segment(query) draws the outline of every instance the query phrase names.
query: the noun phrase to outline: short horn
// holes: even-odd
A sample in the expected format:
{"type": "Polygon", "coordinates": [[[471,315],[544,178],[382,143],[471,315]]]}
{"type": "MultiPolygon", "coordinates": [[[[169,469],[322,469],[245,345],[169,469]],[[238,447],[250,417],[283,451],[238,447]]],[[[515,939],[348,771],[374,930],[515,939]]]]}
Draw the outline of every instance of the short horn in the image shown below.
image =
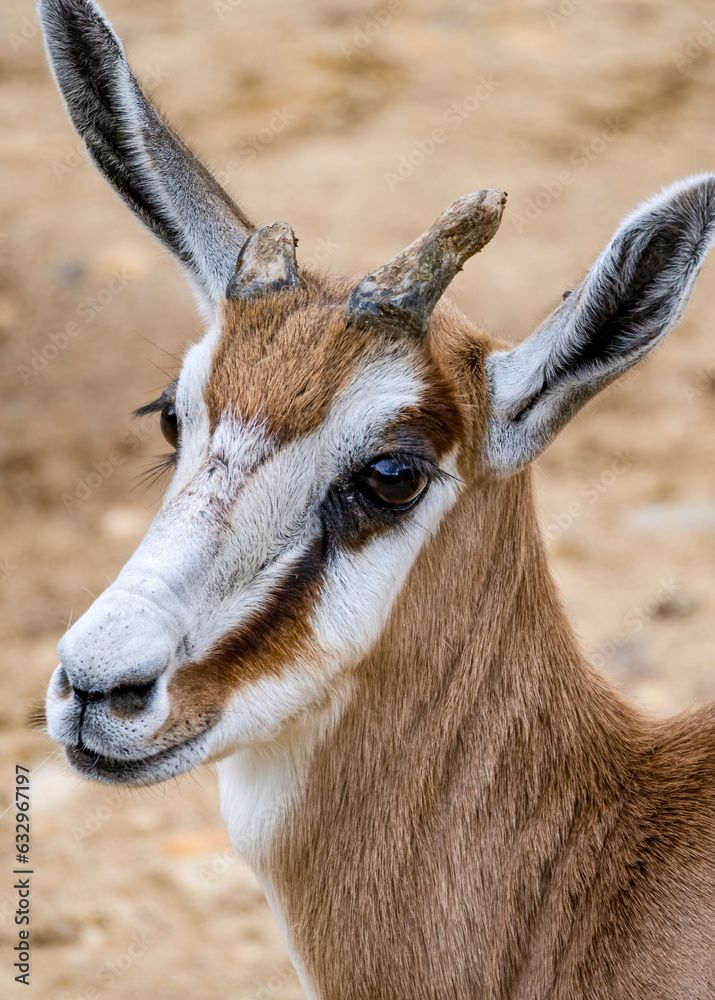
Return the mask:
{"type": "Polygon", "coordinates": [[[302,282],[296,260],[296,239],[291,227],[286,222],[277,222],[258,230],[247,239],[239,254],[235,273],[229,281],[225,296],[230,299],[247,299],[290,287],[302,287],[302,282]]]}
{"type": "Polygon", "coordinates": [[[379,322],[397,325],[414,334],[423,335],[427,330],[432,312],[437,302],[464,262],[484,247],[492,238],[499,227],[506,200],[506,193],[496,190],[482,190],[464,196],[453,203],[429,230],[388,263],[365,277],[352,289],[345,314],[349,322],[360,325],[379,322]]]}

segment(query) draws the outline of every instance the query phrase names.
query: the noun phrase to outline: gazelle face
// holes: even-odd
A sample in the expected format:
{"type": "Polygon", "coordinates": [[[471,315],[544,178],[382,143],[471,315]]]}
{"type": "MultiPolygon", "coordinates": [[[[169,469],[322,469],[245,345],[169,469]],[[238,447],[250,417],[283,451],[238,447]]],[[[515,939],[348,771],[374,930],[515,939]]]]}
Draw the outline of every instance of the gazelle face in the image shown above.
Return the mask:
{"type": "Polygon", "coordinates": [[[496,234],[506,199],[500,191],[478,191],[455,201],[425,235],[357,284],[300,274],[292,231],[284,222],[257,229],[151,105],[131,72],[119,41],[94,0],[38,0],[48,55],[71,117],[97,167],[133,211],[183,265],[213,325],[203,341],[189,351],[179,379],[152,408],[163,412],[163,428],[177,446],[174,475],[159,513],[142,544],[116,581],[62,639],[47,702],[48,728],[78,771],[96,779],[137,784],[157,781],[248,745],[267,744],[307,719],[334,717],[350,693],[351,674],[379,634],[416,555],[463,491],[487,476],[508,476],[531,461],[589,398],[655,347],[680,317],[715,234],[715,175],[704,174],[673,185],[629,215],[580,285],[525,343],[509,351],[493,351],[455,309],[438,302],[455,273],[496,234]]]}
{"type": "Polygon", "coordinates": [[[176,439],[175,470],[161,509],[144,540],[117,580],[64,637],[48,698],[49,733],[66,746],[70,763],[83,774],[102,780],[143,783],[161,780],[207,759],[278,738],[294,721],[339,704],[349,692],[351,670],[378,636],[416,554],[458,496],[457,461],[464,428],[451,385],[423,342],[346,327],[344,315],[347,291],[279,291],[256,302],[226,301],[221,322],[189,351],[178,379],[157,402],[169,437],[176,439]]]}

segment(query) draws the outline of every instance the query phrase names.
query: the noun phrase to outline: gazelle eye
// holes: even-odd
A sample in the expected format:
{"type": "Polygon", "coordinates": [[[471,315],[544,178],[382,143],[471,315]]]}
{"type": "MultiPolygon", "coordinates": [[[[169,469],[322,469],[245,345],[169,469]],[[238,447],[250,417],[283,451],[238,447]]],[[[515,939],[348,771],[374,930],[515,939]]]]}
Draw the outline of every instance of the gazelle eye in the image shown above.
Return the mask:
{"type": "Polygon", "coordinates": [[[178,418],[173,403],[167,403],[161,411],[160,420],[160,427],[163,435],[169,444],[175,449],[178,447],[179,433],[178,418]]]}
{"type": "Polygon", "coordinates": [[[386,457],[376,460],[365,467],[357,474],[357,483],[360,490],[367,499],[378,506],[394,510],[401,510],[409,508],[423,495],[429,483],[428,475],[405,459],[386,457]]]}

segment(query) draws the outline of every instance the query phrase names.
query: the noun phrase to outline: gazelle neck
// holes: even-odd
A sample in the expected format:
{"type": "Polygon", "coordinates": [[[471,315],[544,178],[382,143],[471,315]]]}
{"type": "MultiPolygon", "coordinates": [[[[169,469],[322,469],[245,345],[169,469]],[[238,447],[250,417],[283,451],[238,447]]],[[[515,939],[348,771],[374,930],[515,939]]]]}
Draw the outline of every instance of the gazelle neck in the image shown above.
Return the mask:
{"type": "MultiPolygon", "coordinates": [[[[535,953],[552,954],[563,929],[557,917],[577,855],[579,880],[594,878],[608,828],[603,816],[617,822],[617,800],[636,752],[637,719],[583,662],[564,616],[546,563],[533,508],[529,473],[505,482],[491,482],[485,492],[464,496],[420,554],[379,643],[353,674],[351,695],[340,716],[306,760],[296,759],[293,746],[278,748],[273,775],[287,783],[271,844],[253,858],[300,965],[319,996],[426,996],[424,983],[443,982],[433,995],[470,996],[469,990],[503,982],[524,964],[520,949],[537,934],[549,937],[535,953]],[[533,923],[536,912],[551,909],[555,919],[533,923]],[[364,992],[342,992],[349,981],[365,983],[364,992]]],[[[237,760],[226,764],[225,802],[232,797],[243,767],[237,760]]]]}

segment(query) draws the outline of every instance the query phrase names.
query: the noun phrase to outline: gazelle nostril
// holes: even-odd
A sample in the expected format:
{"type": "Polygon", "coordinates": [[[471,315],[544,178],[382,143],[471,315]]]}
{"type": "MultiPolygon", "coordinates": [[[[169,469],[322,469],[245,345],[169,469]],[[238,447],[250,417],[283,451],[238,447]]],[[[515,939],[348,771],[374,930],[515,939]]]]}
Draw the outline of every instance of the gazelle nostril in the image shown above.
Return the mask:
{"type": "Polygon", "coordinates": [[[146,709],[155,685],[154,681],[142,684],[129,684],[117,686],[109,691],[106,695],[109,709],[112,714],[122,719],[128,719],[140,714],[146,709]]]}

